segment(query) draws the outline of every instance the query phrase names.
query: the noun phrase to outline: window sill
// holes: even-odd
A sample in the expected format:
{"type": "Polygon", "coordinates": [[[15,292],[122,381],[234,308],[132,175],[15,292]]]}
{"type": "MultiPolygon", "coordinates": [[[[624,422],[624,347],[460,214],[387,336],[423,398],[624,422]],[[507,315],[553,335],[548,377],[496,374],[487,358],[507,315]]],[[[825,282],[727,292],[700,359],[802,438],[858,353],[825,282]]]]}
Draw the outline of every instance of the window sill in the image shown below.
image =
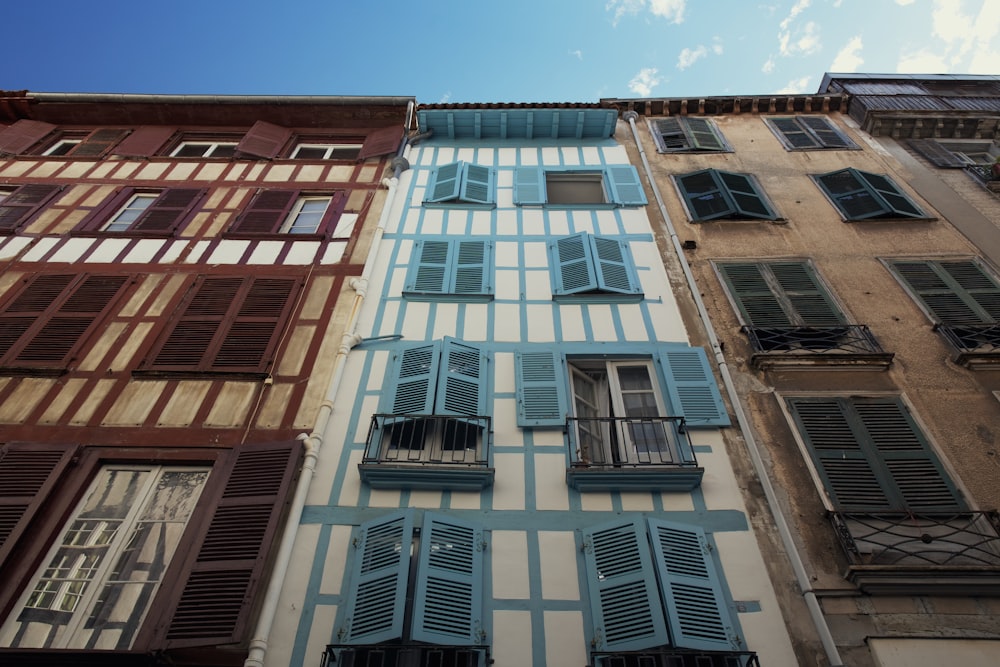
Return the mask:
{"type": "Polygon", "coordinates": [[[372,488],[381,489],[406,489],[476,491],[492,486],[495,475],[495,469],[483,466],[436,465],[419,463],[408,464],[362,463],[358,465],[361,480],[372,488]]]}
{"type": "Polygon", "coordinates": [[[570,304],[604,304],[627,303],[641,303],[644,299],[644,293],[641,292],[633,294],[622,294],[610,292],[585,292],[587,293],[569,294],[553,294],[552,299],[555,303],[570,304]]]}
{"type": "Polygon", "coordinates": [[[170,231],[130,231],[130,230],[118,232],[113,231],[91,230],[70,230],[69,235],[73,237],[114,238],[151,238],[168,239],[177,237],[176,230],[170,231]]]}
{"type": "Polygon", "coordinates": [[[700,486],[704,473],[704,468],[691,466],[685,467],[624,467],[590,465],[588,466],[573,466],[567,469],[566,476],[567,485],[580,492],[603,491],[690,491],[700,486]]]}
{"type": "Polygon", "coordinates": [[[0,366],[0,377],[40,377],[49,378],[60,377],[68,373],[70,369],[63,367],[37,367],[15,366],[0,366]]]}
{"type": "MultiPolygon", "coordinates": [[[[299,234],[267,232],[258,233],[233,231],[223,233],[222,238],[230,240],[267,240],[290,241],[310,241],[314,242],[326,240],[330,237],[327,233],[309,234],[299,234]]],[[[341,240],[346,241],[349,239],[342,239],[341,240]]]]}
{"type": "Polygon", "coordinates": [[[470,294],[436,293],[407,292],[403,291],[402,296],[406,301],[423,302],[473,303],[486,303],[494,301],[494,294],[470,294]]]}
{"type": "Polygon", "coordinates": [[[762,352],[752,354],[750,360],[753,367],[759,370],[768,370],[778,368],[791,370],[835,367],[843,369],[881,371],[887,370],[892,364],[894,353],[854,353],[834,351],[821,352],[806,350],[791,350],[778,352],[762,352]]]}
{"type": "Polygon", "coordinates": [[[171,370],[139,369],[131,371],[132,378],[136,380],[188,379],[195,380],[214,380],[218,379],[230,381],[261,381],[270,377],[266,371],[250,371],[246,370],[240,371],[198,370],[171,370]]]}

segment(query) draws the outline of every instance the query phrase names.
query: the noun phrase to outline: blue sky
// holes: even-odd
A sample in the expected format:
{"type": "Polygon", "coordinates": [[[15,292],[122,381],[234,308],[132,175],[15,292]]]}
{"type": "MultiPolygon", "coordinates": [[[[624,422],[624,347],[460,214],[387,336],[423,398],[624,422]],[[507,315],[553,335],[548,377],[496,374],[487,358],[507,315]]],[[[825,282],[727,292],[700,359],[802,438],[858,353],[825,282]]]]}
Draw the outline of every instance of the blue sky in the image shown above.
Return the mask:
{"type": "Polygon", "coordinates": [[[589,102],[605,97],[657,97],[815,92],[825,71],[1000,74],[1000,0],[422,0],[287,0],[280,2],[260,0],[9,0],[3,10],[4,56],[0,64],[0,89],[33,91],[186,94],[413,95],[421,102],[589,102]]]}

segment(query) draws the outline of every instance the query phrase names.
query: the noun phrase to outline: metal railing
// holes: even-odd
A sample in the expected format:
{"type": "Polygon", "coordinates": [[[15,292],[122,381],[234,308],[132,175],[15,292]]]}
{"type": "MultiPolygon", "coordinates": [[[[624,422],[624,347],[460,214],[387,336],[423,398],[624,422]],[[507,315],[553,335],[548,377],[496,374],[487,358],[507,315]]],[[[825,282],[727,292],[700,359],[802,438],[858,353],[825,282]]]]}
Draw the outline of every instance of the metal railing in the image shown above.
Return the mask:
{"type": "Polygon", "coordinates": [[[625,652],[591,652],[593,667],[761,667],[756,653],[748,651],[700,651],[667,648],[662,650],[625,652]]]}
{"type": "Polygon", "coordinates": [[[740,329],[747,335],[753,348],[759,352],[779,354],[884,354],[885,352],[866,325],[845,325],[827,327],[809,326],[773,327],[744,326],[740,329]]]}
{"type": "Polygon", "coordinates": [[[852,565],[942,566],[979,568],[983,566],[1000,567],[1000,522],[996,511],[988,512],[932,513],[909,514],[905,513],[869,513],[833,512],[829,513],[839,541],[852,565]]]}
{"type": "Polygon", "coordinates": [[[964,170],[982,184],[992,190],[1000,189],[1000,177],[994,175],[993,169],[993,165],[980,165],[967,165],[964,170]]]}
{"type": "Polygon", "coordinates": [[[363,463],[401,463],[419,465],[450,465],[472,467],[487,467],[492,437],[491,418],[486,416],[427,415],[419,414],[377,414],[372,417],[363,463]]]}
{"type": "Polygon", "coordinates": [[[1000,353],[1000,324],[976,324],[958,325],[936,324],[935,329],[941,333],[951,345],[961,352],[981,354],[986,353],[1000,353]]]}
{"type": "Polygon", "coordinates": [[[381,644],[379,645],[327,645],[321,665],[323,667],[484,667],[490,663],[488,646],[433,646],[381,644]]]}
{"type": "Polygon", "coordinates": [[[578,467],[613,467],[617,468],[658,466],[697,467],[697,462],[684,430],[684,417],[629,417],[567,418],[566,432],[569,437],[571,466],[578,467]]]}

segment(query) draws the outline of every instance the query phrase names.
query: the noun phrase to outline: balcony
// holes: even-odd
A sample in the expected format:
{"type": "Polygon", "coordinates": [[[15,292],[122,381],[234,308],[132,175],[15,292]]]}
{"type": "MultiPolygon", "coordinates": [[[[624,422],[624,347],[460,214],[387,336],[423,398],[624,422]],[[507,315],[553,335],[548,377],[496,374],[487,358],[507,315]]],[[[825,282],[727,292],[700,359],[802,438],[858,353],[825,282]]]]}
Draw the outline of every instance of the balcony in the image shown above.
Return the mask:
{"type": "Polygon", "coordinates": [[[482,646],[432,646],[410,645],[389,645],[382,644],[373,646],[355,645],[327,645],[320,667],[484,667],[492,662],[489,657],[489,648],[482,646]]]}
{"type": "Polygon", "coordinates": [[[758,369],[781,367],[847,366],[864,370],[884,370],[891,364],[894,354],[884,351],[866,325],[845,325],[826,327],[810,326],[770,327],[744,326],[740,329],[747,336],[754,351],[751,357],[751,364],[758,369]]]}
{"type": "Polygon", "coordinates": [[[568,418],[565,429],[568,441],[570,464],[567,473],[567,484],[578,491],[641,490],[666,491],[688,491],[700,485],[704,469],[699,467],[685,430],[683,417],[600,417],[596,418],[568,418]]]}
{"type": "Polygon", "coordinates": [[[708,651],[696,651],[685,649],[669,649],[650,651],[606,653],[591,652],[593,667],[760,667],[760,663],[756,654],[748,651],[728,651],[724,652],[708,651]]]}
{"type": "Polygon", "coordinates": [[[479,490],[492,485],[495,470],[489,466],[492,440],[491,418],[487,416],[427,415],[419,414],[375,414],[372,419],[368,434],[365,453],[359,468],[361,479],[374,488],[386,488],[479,490]]]}
{"type": "Polygon", "coordinates": [[[967,165],[964,170],[973,178],[982,184],[984,187],[993,192],[1000,192],[1000,177],[993,168],[996,165],[967,165]]]}
{"type": "Polygon", "coordinates": [[[900,595],[921,594],[959,595],[1000,595],[1000,522],[997,512],[933,513],[908,514],[904,513],[857,513],[831,512],[829,516],[849,563],[847,578],[866,593],[900,595]]]}
{"type": "Polygon", "coordinates": [[[1000,364],[1000,324],[980,324],[954,325],[936,324],[935,328],[949,343],[957,351],[953,357],[954,362],[971,369],[1000,364]]]}

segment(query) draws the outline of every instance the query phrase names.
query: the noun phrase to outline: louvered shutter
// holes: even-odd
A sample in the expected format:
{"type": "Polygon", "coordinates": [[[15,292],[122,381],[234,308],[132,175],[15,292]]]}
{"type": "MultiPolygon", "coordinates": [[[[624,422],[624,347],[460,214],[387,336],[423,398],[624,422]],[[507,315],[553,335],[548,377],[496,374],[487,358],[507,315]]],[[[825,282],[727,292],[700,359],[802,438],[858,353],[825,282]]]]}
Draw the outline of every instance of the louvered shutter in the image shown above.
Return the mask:
{"type": "Polygon", "coordinates": [[[731,200],[735,205],[736,210],[740,215],[754,218],[767,219],[772,219],[776,217],[754,184],[751,178],[745,175],[726,172],[717,172],[720,178],[724,184],[731,200]]]}
{"type": "Polygon", "coordinates": [[[106,128],[94,131],[72,149],[68,154],[74,157],[100,157],[105,154],[129,132],[124,129],[114,129],[106,128]]]}
{"type": "Polygon", "coordinates": [[[447,645],[481,644],[485,642],[483,615],[484,551],[486,547],[482,526],[446,515],[427,512],[424,516],[420,537],[420,544],[411,636],[412,640],[447,645]]]}
{"type": "Polygon", "coordinates": [[[247,132],[238,144],[236,150],[239,154],[268,159],[275,158],[291,137],[293,133],[290,129],[262,121],[257,121],[247,132]]]}
{"type": "Polygon", "coordinates": [[[699,150],[712,151],[724,151],[726,147],[723,143],[711,121],[707,119],[689,117],[685,119],[692,141],[693,147],[699,150]]]}
{"type": "Polygon", "coordinates": [[[18,155],[22,154],[39,142],[56,129],[55,125],[39,121],[25,119],[21,119],[0,131],[0,154],[18,155]]]}
{"type": "Polygon", "coordinates": [[[761,265],[754,263],[727,264],[718,265],[721,273],[726,282],[730,292],[747,324],[758,327],[791,327],[792,321],[766,279],[761,265]]]}
{"type": "Polygon", "coordinates": [[[432,173],[425,202],[437,203],[456,199],[459,195],[461,178],[464,162],[456,162],[437,167],[432,173]]]}
{"type": "Polygon", "coordinates": [[[456,250],[454,254],[456,258],[454,270],[454,293],[461,295],[490,294],[492,290],[491,280],[492,276],[492,254],[493,246],[492,242],[480,241],[455,241],[456,250]]]}
{"type": "Polygon", "coordinates": [[[150,157],[156,155],[165,144],[176,132],[176,128],[163,126],[140,126],[114,147],[112,153],[119,156],[128,157],[150,157]]]}
{"type": "Polygon", "coordinates": [[[360,525],[358,537],[352,542],[352,563],[344,623],[338,634],[346,644],[371,644],[402,638],[413,531],[413,510],[404,510],[386,515],[360,525]]]}
{"type": "Polygon", "coordinates": [[[673,414],[686,417],[685,424],[688,428],[712,426],[729,426],[730,420],[717,385],[711,371],[705,351],[701,348],[692,348],[665,349],[658,356],[663,368],[673,414]]]}
{"type": "Polygon", "coordinates": [[[607,173],[612,199],[618,206],[642,206],[648,204],[642,188],[638,172],[632,165],[617,165],[607,167],[607,173]]]}
{"type": "Polygon", "coordinates": [[[488,358],[485,350],[481,347],[447,338],[443,342],[434,413],[441,415],[476,416],[486,415],[486,384],[488,376],[488,358]]]}
{"type": "Polygon", "coordinates": [[[819,327],[830,327],[845,324],[845,319],[821,283],[810,265],[805,262],[773,262],[765,265],[765,269],[769,270],[803,325],[819,327]]]}
{"type": "Polygon", "coordinates": [[[681,126],[680,119],[676,118],[664,118],[652,121],[654,128],[654,137],[661,152],[671,152],[685,150],[690,148],[689,141],[681,126]]]}
{"type": "Polygon", "coordinates": [[[395,415],[405,415],[409,414],[426,415],[433,414],[435,389],[438,376],[440,346],[436,343],[406,348],[395,353],[393,370],[389,380],[383,411],[395,415]]]}
{"type": "Polygon", "coordinates": [[[405,129],[401,126],[392,126],[370,132],[366,138],[357,158],[359,161],[375,157],[396,153],[405,134],[405,129]]]}
{"type": "Polygon", "coordinates": [[[182,591],[166,633],[167,648],[240,643],[246,639],[256,605],[255,600],[264,587],[271,549],[278,543],[278,529],[291,495],[291,487],[301,461],[302,442],[242,445],[234,454],[235,459],[203,539],[192,550],[196,555],[185,578],[175,584],[182,591]]]}
{"type": "Polygon", "coordinates": [[[522,167],[515,167],[514,174],[514,202],[518,205],[540,205],[546,203],[545,170],[539,167],[522,167]]]}
{"type": "Polygon", "coordinates": [[[460,197],[463,201],[484,204],[491,204],[494,200],[494,170],[488,167],[472,164],[465,164],[463,170],[460,197]]]}
{"type": "Polygon", "coordinates": [[[847,220],[861,220],[884,215],[889,212],[882,201],[857,175],[854,169],[847,169],[815,177],[817,181],[830,196],[847,220]]]}
{"type": "Polygon", "coordinates": [[[906,143],[919,154],[929,161],[935,166],[941,168],[964,168],[967,164],[953,153],[938,142],[931,139],[911,139],[906,143]]]}
{"type": "Polygon", "coordinates": [[[850,148],[853,144],[845,137],[840,132],[828,119],[818,116],[803,116],[798,118],[799,122],[810,131],[824,148],[850,148]]]}
{"type": "Polygon", "coordinates": [[[617,239],[595,236],[589,236],[598,289],[610,292],[626,294],[639,294],[638,283],[633,262],[626,242],[617,239]]]}
{"type": "Polygon", "coordinates": [[[165,190],[159,196],[135,221],[129,228],[128,233],[155,234],[167,234],[175,232],[182,223],[186,221],[197,207],[206,190],[200,189],[174,188],[165,190]]]}
{"type": "Polygon", "coordinates": [[[568,409],[566,385],[568,378],[561,354],[553,350],[527,351],[515,350],[516,389],[518,426],[525,427],[565,427],[568,409]]]}
{"type": "Polygon", "coordinates": [[[299,195],[299,190],[261,190],[249,205],[237,219],[228,232],[243,234],[271,234],[278,233],[299,195]]]}
{"type": "Polygon", "coordinates": [[[561,238],[549,245],[551,260],[554,270],[553,274],[556,283],[553,294],[574,294],[596,290],[598,285],[594,261],[592,256],[593,252],[589,234],[584,232],[572,236],[561,238]]]}
{"type": "Polygon", "coordinates": [[[290,278],[254,278],[251,283],[215,356],[210,362],[213,370],[254,372],[268,369],[272,365],[280,333],[291,312],[295,302],[294,296],[302,286],[297,279],[290,278]]]}
{"type": "Polygon", "coordinates": [[[735,207],[731,202],[721,181],[714,170],[706,170],[676,177],[676,181],[688,205],[689,211],[693,220],[706,221],[734,215],[736,211],[735,207]]]}
{"type": "Polygon", "coordinates": [[[449,241],[417,240],[414,245],[413,254],[415,260],[411,262],[406,282],[404,286],[404,292],[419,294],[442,294],[447,292],[449,285],[449,261],[452,247],[449,241]]]}
{"type": "Polygon", "coordinates": [[[645,529],[638,521],[620,520],[583,531],[583,545],[594,629],[591,645],[596,651],[628,651],[652,648],[668,644],[668,634],[645,529]]]}
{"type": "Polygon", "coordinates": [[[896,261],[891,264],[892,268],[905,282],[931,313],[932,317],[943,324],[952,325],[994,323],[1000,319],[1000,287],[971,259],[945,262],[925,261],[896,261]]]}
{"type": "Polygon", "coordinates": [[[880,196],[892,213],[899,216],[920,218],[924,216],[923,212],[898,188],[892,180],[885,176],[861,171],[856,173],[880,196]]]}
{"type": "Polygon", "coordinates": [[[79,346],[93,330],[98,320],[130,280],[123,276],[62,275],[37,275],[0,316],[0,357],[4,366],[11,367],[46,368],[63,369],[70,365],[79,346]]]}
{"type": "Polygon", "coordinates": [[[793,149],[809,149],[819,147],[817,140],[799,124],[795,118],[776,118],[774,119],[769,119],[770,124],[780,132],[786,145],[793,149]]]}
{"type": "Polygon", "coordinates": [[[724,651],[739,650],[744,648],[735,627],[724,596],[720,579],[711,558],[705,532],[699,527],[648,518],[648,523],[659,582],[668,617],[673,646],[681,648],[724,651]]]}
{"type": "Polygon", "coordinates": [[[23,534],[35,513],[59,481],[60,477],[70,462],[76,448],[70,445],[10,443],[0,448],[0,566],[23,534]]]}
{"type": "Polygon", "coordinates": [[[30,220],[34,214],[43,208],[62,190],[62,186],[43,184],[28,184],[19,187],[4,198],[0,204],[0,233],[15,231],[30,220]]]}

